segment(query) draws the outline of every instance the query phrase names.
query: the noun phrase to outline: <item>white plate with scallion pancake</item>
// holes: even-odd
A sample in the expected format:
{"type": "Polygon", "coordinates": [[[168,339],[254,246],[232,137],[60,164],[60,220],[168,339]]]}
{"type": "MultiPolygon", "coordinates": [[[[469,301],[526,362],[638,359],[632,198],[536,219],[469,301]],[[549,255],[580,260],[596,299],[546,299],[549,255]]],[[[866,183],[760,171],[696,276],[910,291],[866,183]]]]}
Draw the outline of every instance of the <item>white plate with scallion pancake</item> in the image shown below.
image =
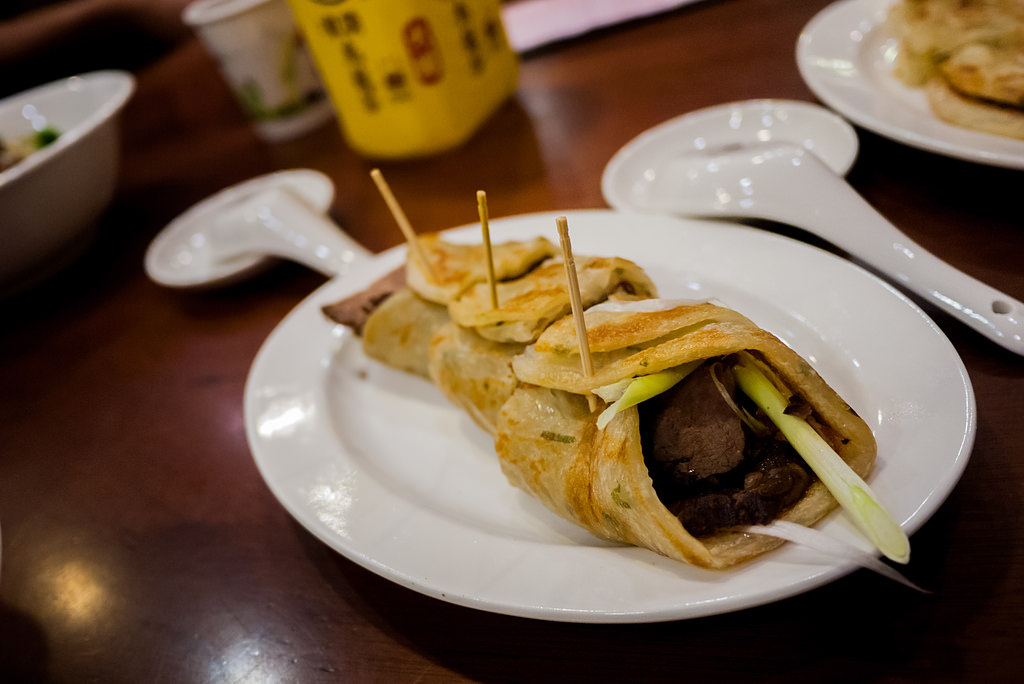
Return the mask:
{"type": "MultiPolygon", "coordinates": [[[[576,622],[647,622],[680,619],[739,610],[801,593],[846,575],[856,567],[790,544],[726,572],[695,568],[642,549],[608,543],[559,518],[504,480],[490,438],[428,382],[367,359],[352,332],[325,319],[319,307],[358,291],[405,260],[405,248],[395,248],[356,265],[348,276],[328,282],[293,310],[269,336],[254,362],[245,391],[245,424],[254,459],[271,490],[291,515],[323,542],[356,563],[399,584],[441,600],[503,614],[576,622]]],[[[950,342],[924,313],[898,291],[858,267],[827,252],[787,238],[738,225],[597,210],[567,213],[575,255],[623,256],[645,268],[664,298],[712,298],[742,313],[793,347],[866,419],[878,442],[878,462],[867,482],[909,534],[932,515],[953,488],[968,461],[975,430],[975,402],[967,373],[950,342]]],[[[554,213],[492,219],[490,229],[494,242],[543,235],[557,242],[554,213]]],[[[816,527],[863,549],[870,548],[840,511],[816,527]]],[[[478,224],[450,232],[449,240],[479,241],[478,224]]]]}
{"type": "Polygon", "coordinates": [[[924,89],[908,87],[894,75],[900,44],[886,26],[886,17],[895,0],[841,0],[826,7],[809,22],[800,35],[797,47],[797,63],[804,81],[821,101],[857,125],[899,142],[921,149],[964,160],[1000,167],[1024,169],[1024,141],[985,133],[945,123],[933,113],[924,89]]]}

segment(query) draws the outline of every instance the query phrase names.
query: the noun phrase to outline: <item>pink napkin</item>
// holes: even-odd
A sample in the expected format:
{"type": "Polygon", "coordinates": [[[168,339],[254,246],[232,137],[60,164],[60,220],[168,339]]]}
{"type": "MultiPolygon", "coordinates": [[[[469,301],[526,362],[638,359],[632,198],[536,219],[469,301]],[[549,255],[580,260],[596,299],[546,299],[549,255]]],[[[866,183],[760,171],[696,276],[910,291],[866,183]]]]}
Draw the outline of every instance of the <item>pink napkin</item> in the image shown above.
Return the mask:
{"type": "Polygon", "coordinates": [[[697,2],[701,0],[518,0],[502,6],[503,21],[512,49],[521,52],[563,39],[579,35],[595,29],[654,14],[697,2]]]}

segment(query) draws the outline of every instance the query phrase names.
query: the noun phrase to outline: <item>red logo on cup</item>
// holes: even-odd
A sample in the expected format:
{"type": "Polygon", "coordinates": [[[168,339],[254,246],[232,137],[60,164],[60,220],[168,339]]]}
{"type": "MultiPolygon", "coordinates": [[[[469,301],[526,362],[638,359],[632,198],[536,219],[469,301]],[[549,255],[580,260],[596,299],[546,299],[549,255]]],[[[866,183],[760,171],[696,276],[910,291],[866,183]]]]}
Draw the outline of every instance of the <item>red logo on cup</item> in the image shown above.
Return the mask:
{"type": "Polygon", "coordinates": [[[437,47],[434,35],[427,20],[422,17],[417,17],[406,23],[403,33],[405,44],[417,76],[422,83],[429,85],[435,84],[443,78],[443,64],[441,54],[437,47]]]}

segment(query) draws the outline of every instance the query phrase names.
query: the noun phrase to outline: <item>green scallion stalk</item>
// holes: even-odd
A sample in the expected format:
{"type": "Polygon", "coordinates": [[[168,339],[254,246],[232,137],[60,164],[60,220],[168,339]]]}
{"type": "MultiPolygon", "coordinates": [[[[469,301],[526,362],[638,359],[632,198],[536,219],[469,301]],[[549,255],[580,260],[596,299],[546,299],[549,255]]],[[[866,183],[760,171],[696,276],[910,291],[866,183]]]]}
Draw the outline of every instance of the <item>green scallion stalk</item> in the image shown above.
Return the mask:
{"type": "Polygon", "coordinates": [[[899,563],[908,563],[910,552],[909,540],[904,532],[884,508],[867,485],[805,420],[785,413],[788,401],[747,355],[741,355],[741,361],[733,368],[739,387],[773,422],[873,544],[888,558],[899,563]]]}
{"type": "Polygon", "coordinates": [[[682,380],[702,363],[698,360],[664,371],[621,381],[598,388],[592,391],[606,401],[613,402],[597,418],[597,429],[603,429],[618,412],[642,402],[666,391],[682,380]]]}

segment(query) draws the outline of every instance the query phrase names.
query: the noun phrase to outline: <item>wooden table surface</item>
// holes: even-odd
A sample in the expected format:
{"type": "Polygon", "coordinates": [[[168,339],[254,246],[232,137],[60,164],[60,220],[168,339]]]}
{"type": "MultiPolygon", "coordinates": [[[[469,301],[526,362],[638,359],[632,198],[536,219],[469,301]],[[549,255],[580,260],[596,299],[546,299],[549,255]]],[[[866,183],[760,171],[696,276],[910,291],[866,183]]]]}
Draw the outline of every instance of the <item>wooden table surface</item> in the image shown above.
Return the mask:
{"type": "MultiPolygon", "coordinates": [[[[373,251],[401,240],[367,173],[374,164],[351,153],[332,124],[296,141],[271,145],[255,138],[200,44],[192,42],[139,72],[138,90],[124,116],[124,158],[119,191],[89,252],[58,275],[3,305],[0,345],[0,518],[3,542],[0,593],[0,681],[243,682],[772,680],[779,681],[1011,681],[1024,672],[1024,361],[926,306],[964,361],[976,392],[978,423],[973,455],[960,483],[934,517],[912,537],[914,556],[905,573],[935,593],[923,596],[864,571],[781,602],[724,615],[656,624],[596,625],[545,622],[478,611],[429,598],[380,578],[331,550],[289,517],[258,474],[243,433],[243,385],[259,346],[287,312],[325,280],[296,264],[282,263],[252,281],[204,293],[167,290],[146,279],[142,259],[149,241],[176,214],[222,187],[273,170],[305,166],[323,171],[337,184],[331,217],[373,251]]],[[[642,130],[679,114],[724,102],[766,97],[815,101],[794,63],[797,36],[826,0],[714,0],[592,35],[524,57],[518,92],[466,146],[434,158],[380,164],[418,231],[431,231],[475,221],[474,191],[487,189],[492,216],[606,206],[599,189],[602,170],[615,151],[642,130]]],[[[928,154],[860,130],[861,153],[848,179],[866,199],[915,240],[946,261],[1024,300],[1019,171],[986,167],[928,154]]]]}

